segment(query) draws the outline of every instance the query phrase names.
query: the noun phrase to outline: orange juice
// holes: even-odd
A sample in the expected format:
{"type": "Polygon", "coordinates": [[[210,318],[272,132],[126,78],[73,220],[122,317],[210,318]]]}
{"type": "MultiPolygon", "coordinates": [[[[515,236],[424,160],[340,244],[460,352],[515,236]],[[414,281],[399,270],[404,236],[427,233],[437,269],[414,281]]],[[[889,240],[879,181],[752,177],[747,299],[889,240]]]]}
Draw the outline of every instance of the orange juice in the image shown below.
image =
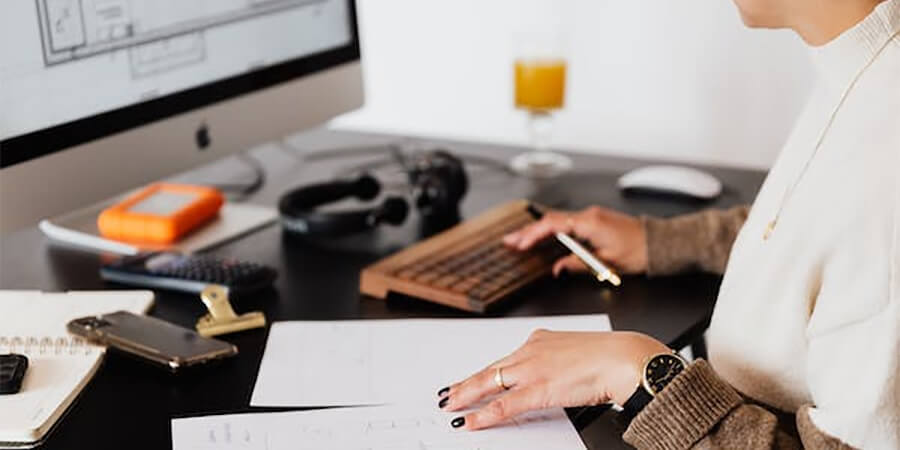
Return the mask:
{"type": "Polygon", "coordinates": [[[516,60],[515,65],[515,102],[517,107],[534,111],[544,111],[562,108],[564,103],[566,72],[566,63],[562,60],[546,60],[536,59],[534,60],[516,60]]]}

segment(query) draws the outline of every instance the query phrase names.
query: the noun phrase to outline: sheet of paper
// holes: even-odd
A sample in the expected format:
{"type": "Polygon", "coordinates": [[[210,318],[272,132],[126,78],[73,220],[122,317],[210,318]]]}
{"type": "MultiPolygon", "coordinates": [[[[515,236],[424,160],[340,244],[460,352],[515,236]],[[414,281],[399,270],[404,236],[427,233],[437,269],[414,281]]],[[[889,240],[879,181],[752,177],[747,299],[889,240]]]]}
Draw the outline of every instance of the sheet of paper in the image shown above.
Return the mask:
{"type": "Polygon", "coordinates": [[[540,328],[570,331],[607,331],[611,329],[607,315],[581,315],[498,319],[436,319],[349,321],[305,321],[276,323],[272,326],[251,401],[252,406],[343,406],[410,403],[433,404],[437,390],[474,373],[513,351],[525,342],[532,331],[540,328]]]}
{"type": "Polygon", "coordinates": [[[454,415],[431,408],[393,407],[362,407],[279,413],[259,413],[212,416],[172,420],[173,450],[204,450],[208,449],[237,450],[494,450],[506,449],[527,450],[584,450],[585,446],[563,411],[558,409],[531,413],[519,417],[507,424],[496,428],[475,432],[453,429],[448,425],[454,415]]]}

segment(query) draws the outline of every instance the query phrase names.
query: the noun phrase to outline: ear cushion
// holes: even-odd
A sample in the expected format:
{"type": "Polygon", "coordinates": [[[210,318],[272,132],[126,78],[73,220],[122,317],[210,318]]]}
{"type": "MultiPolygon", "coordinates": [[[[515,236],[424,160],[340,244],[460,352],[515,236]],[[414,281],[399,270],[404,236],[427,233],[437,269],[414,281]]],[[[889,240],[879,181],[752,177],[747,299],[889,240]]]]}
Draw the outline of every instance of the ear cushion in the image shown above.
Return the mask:
{"type": "Polygon", "coordinates": [[[385,200],[383,204],[374,210],[372,216],[376,221],[386,223],[393,225],[399,225],[403,223],[408,215],[409,211],[409,207],[407,201],[400,197],[390,197],[385,200]]]}
{"type": "Polygon", "coordinates": [[[380,184],[374,177],[366,173],[364,173],[355,180],[353,188],[355,195],[358,199],[367,201],[375,198],[380,192],[380,184]]]}

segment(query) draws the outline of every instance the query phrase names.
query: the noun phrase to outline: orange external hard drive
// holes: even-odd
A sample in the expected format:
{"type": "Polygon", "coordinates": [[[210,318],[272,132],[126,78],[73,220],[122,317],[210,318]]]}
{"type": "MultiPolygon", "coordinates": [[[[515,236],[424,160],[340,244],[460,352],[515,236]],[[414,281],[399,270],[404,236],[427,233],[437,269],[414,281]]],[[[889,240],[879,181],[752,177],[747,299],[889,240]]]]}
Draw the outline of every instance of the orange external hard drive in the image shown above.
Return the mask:
{"type": "Polygon", "coordinates": [[[158,183],[149,186],[119,203],[103,211],[98,218],[98,227],[102,236],[112,239],[131,242],[159,244],[169,244],[173,243],[189,232],[215,217],[224,202],[224,196],[217,190],[212,188],[178,184],[158,183]]]}

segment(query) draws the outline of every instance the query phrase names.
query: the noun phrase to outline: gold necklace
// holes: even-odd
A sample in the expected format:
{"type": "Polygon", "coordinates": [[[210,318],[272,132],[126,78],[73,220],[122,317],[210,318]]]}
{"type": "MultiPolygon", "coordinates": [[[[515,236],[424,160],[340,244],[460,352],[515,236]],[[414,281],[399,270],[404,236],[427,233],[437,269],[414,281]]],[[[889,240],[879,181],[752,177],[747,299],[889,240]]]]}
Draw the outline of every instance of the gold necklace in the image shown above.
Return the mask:
{"type": "Polygon", "coordinates": [[[832,126],[836,118],[838,113],[852,91],[862,76],[871,66],[892,41],[900,35],[900,30],[898,30],[886,40],[865,65],[860,70],[854,77],[851,82],[842,94],[837,106],[831,114],[828,121],[820,134],[815,147],[811,155],[806,161],[801,169],[800,173],[794,182],[785,192],[774,217],[767,224],[763,236],[763,240],[767,241],[773,234],[786,205],[792,196],[795,190],[805,175],[811,164],[821,147],[828,132],[832,126]]]}

